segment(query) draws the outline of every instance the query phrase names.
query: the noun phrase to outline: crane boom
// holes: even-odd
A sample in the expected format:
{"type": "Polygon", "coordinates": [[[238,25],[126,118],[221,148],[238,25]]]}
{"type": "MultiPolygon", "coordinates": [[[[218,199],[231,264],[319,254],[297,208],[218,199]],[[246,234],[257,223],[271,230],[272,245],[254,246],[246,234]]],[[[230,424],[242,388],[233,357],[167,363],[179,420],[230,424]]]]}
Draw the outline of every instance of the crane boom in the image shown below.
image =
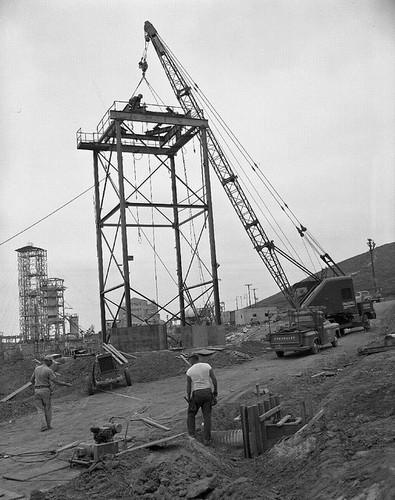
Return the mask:
{"type": "MultiPolygon", "coordinates": [[[[274,243],[269,239],[246,196],[223,150],[210,128],[207,128],[207,144],[209,160],[242,224],[252,243],[254,248],[264,263],[277,285],[292,307],[299,308],[299,301],[287,278],[277,255],[274,243]]],[[[146,20],[144,27],[147,41],[151,41],[162,65],[175,95],[184,111],[197,118],[204,118],[203,114],[193,93],[193,89],[188,85],[176,62],[163,43],[153,25],[146,20]]],[[[285,252],[279,252],[284,256],[285,252]]],[[[308,274],[312,274],[304,268],[308,274]]]]}

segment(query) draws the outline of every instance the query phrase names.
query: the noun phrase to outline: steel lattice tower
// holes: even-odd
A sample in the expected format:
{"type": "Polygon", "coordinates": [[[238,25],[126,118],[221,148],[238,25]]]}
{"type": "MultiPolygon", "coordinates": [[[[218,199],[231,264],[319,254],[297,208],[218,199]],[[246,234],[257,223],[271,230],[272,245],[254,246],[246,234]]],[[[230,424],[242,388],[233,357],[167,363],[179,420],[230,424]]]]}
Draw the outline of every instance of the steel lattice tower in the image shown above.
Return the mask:
{"type": "Polygon", "coordinates": [[[64,290],[63,279],[53,278],[48,278],[47,267],[47,250],[29,245],[16,250],[18,254],[18,276],[19,298],[20,334],[22,342],[28,342],[46,340],[53,338],[57,339],[64,336],[64,301],[63,294],[64,290]]]}
{"type": "Polygon", "coordinates": [[[111,322],[115,326],[123,309],[126,327],[134,325],[131,307],[132,294],[157,306],[157,312],[166,314],[166,321],[178,320],[182,325],[187,324],[186,309],[198,310],[198,303],[204,295],[208,296],[205,306],[210,302],[213,311],[213,320],[218,326],[221,322],[215,243],[207,144],[208,121],[203,118],[194,118],[180,109],[167,107],[165,113],[155,105],[134,107],[126,102],[115,101],[113,106],[108,110],[94,133],[77,132],[77,148],[92,151],[95,188],[96,228],[102,334],[105,342],[107,325],[111,322]],[[149,242],[154,250],[168,238],[164,235],[166,228],[173,232],[173,239],[158,260],[168,262],[172,272],[165,276],[169,283],[165,291],[167,297],[159,302],[153,293],[154,285],[149,289],[147,275],[138,280],[134,279],[136,266],[145,267],[149,253],[135,257],[148,230],[153,233],[155,227],[155,233],[164,233],[149,242]],[[188,155],[184,155],[184,150],[194,137],[199,137],[199,147],[193,168],[187,163],[188,155]],[[192,274],[192,269],[198,259],[200,266],[199,272],[192,274]],[[195,223],[195,234],[191,236],[186,228],[195,223]],[[175,250],[175,258],[170,261],[170,256],[175,250]],[[207,264],[203,263],[201,258],[203,254],[207,264]]]}
{"type": "Polygon", "coordinates": [[[45,299],[42,290],[42,286],[47,280],[47,251],[41,248],[35,247],[31,245],[26,246],[16,250],[18,254],[18,270],[19,304],[20,330],[21,340],[25,342],[34,341],[47,338],[48,330],[46,316],[45,299]]]}

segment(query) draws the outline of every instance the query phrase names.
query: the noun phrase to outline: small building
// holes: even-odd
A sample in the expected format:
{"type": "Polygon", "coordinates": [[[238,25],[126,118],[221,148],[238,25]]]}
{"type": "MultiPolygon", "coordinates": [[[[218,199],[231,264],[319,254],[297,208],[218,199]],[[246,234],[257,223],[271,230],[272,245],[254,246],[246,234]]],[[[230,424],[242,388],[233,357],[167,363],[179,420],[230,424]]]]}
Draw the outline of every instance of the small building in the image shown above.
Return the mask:
{"type": "Polygon", "coordinates": [[[232,311],[224,311],[222,314],[222,320],[224,324],[229,324],[239,326],[250,324],[262,324],[276,319],[278,312],[277,307],[249,307],[245,308],[239,309],[232,311]]]}

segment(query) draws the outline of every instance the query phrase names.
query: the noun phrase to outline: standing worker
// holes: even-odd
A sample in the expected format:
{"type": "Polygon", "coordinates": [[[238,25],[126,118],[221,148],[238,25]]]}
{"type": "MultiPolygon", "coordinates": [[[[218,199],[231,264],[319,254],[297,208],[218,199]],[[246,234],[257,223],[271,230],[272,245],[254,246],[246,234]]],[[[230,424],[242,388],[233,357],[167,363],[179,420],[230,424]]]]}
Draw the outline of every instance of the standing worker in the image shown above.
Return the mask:
{"type": "Polygon", "coordinates": [[[55,374],[51,368],[50,368],[53,362],[52,356],[48,355],[44,357],[44,363],[36,368],[30,379],[30,382],[35,385],[35,389],[34,398],[38,413],[42,415],[42,424],[41,431],[45,431],[51,429],[52,416],[51,399],[52,390],[51,383],[62,386],[72,387],[72,384],[57,380],[55,374]]]}
{"type": "Polygon", "coordinates": [[[218,394],[217,387],[217,380],[213,370],[210,365],[199,361],[199,355],[194,352],[188,359],[192,366],[186,371],[187,379],[187,399],[188,403],[187,424],[188,432],[190,436],[194,437],[196,433],[195,424],[195,416],[201,407],[204,421],[203,438],[203,444],[207,446],[211,444],[211,420],[212,406],[216,403],[216,399],[218,394]]]}

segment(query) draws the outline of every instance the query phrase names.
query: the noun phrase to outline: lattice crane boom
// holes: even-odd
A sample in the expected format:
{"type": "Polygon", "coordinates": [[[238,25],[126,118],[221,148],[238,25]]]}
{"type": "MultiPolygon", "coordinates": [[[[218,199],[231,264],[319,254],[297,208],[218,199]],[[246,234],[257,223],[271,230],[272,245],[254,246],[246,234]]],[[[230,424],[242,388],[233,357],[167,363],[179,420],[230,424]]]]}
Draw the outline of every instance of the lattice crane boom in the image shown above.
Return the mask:
{"type": "MultiPolygon", "coordinates": [[[[269,238],[258,219],[241,186],[221,146],[209,127],[207,133],[207,141],[209,160],[227,195],[254,247],[281,291],[293,308],[299,308],[299,301],[290,284],[278,258],[275,245],[269,238]]],[[[151,41],[162,65],[173,90],[181,106],[185,112],[196,118],[205,118],[193,94],[193,89],[189,86],[176,62],[165,46],[152,24],[146,21],[144,27],[146,35],[146,42],[151,41]]],[[[279,252],[284,256],[285,252],[279,252]]]]}

